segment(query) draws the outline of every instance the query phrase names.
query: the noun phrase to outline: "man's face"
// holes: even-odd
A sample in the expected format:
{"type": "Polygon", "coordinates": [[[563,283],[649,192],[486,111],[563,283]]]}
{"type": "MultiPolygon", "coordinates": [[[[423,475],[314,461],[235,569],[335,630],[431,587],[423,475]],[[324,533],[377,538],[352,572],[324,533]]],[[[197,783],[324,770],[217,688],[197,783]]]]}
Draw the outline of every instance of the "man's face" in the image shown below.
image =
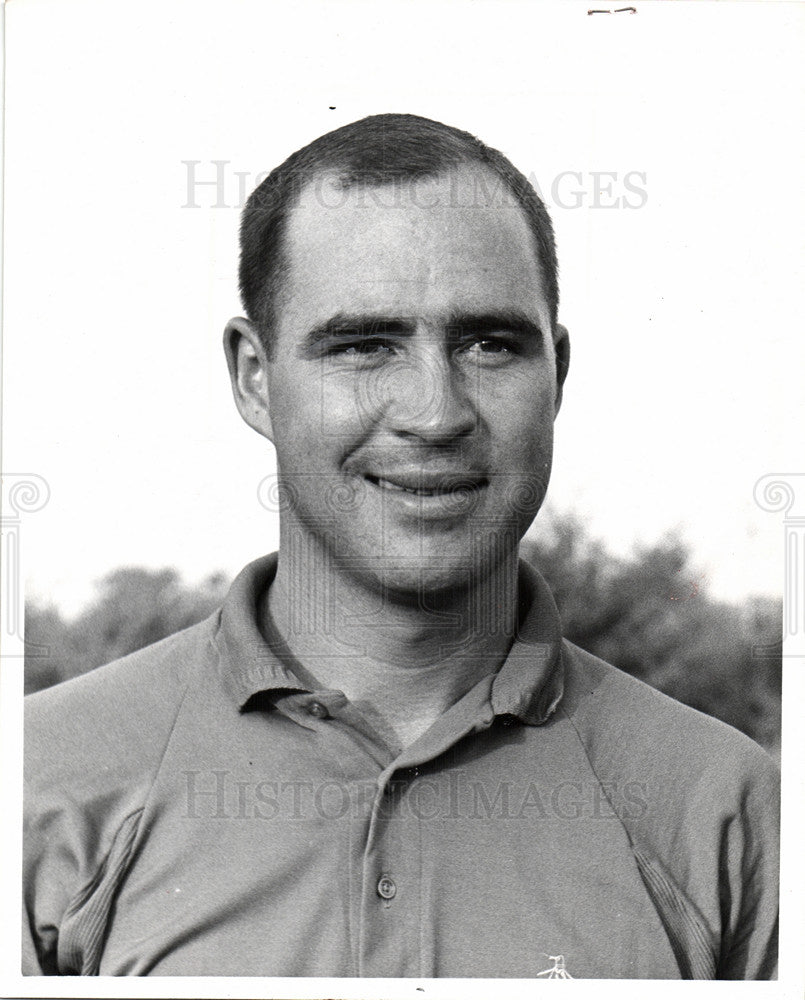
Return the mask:
{"type": "Polygon", "coordinates": [[[525,216],[489,174],[470,168],[396,188],[341,188],[324,182],[307,187],[289,221],[286,245],[288,271],[279,307],[267,377],[271,435],[289,502],[282,514],[282,546],[293,545],[292,535],[323,545],[352,575],[395,592],[414,594],[465,585],[511,554],[541,505],[549,477],[557,396],[556,357],[539,269],[525,216]]]}

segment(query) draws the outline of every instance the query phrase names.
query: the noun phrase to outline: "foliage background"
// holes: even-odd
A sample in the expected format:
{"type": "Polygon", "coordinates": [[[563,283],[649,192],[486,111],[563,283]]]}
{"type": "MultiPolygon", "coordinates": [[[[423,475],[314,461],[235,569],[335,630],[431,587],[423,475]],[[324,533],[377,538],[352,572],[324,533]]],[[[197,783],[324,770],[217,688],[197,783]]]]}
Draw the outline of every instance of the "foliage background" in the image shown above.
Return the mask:
{"type": "MultiPolygon", "coordinates": [[[[677,536],[669,535],[652,545],[635,549],[629,557],[616,557],[599,541],[590,538],[577,516],[541,516],[540,533],[523,540],[521,555],[538,567],[554,593],[568,639],[675,698],[738,728],[779,757],[780,726],[782,602],[768,597],[750,598],[736,605],[709,598],[706,580],[693,564],[689,550],[677,536]]],[[[212,574],[199,586],[186,585],[175,570],[127,567],[114,570],[97,583],[97,597],[76,617],[67,620],[55,606],[32,602],[26,603],[26,646],[48,647],[26,658],[25,686],[27,694],[67,680],[200,621],[220,605],[229,583],[222,574],[212,574]]]]}

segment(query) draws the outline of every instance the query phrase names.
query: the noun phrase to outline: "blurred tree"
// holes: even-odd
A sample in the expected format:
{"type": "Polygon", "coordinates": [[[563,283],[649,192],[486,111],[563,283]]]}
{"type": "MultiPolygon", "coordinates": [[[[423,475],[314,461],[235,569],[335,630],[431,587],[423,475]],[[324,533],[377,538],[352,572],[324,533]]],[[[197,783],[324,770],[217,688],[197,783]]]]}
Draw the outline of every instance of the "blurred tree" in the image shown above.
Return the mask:
{"type": "Polygon", "coordinates": [[[577,516],[541,516],[540,532],[523,541],[522,555],[539,569],[553,590],[567,639],[683,702],[731,724],[773,751],[779,747],[782,603],[768,598],[752,598],[739,606],[713,600],[708,596],[705,576],[691,565],[689,550],[672,534],[651,546],[637,548],[630,558],[617,558],[589,537],[577,516]]]}
{"type": "MultiPolygon", "coordinates": [[[[543,514],[538,521],[539,532],[523,540],[522,555],[539,569],[551,587],[562,617],[564,634],[575,643],[677,699],[737,727],[775,753],[779,749],[782,603],[768,598],[753,598],[737,606],[710,599],[704,576],[692,566],[689,551],[677,537],[668,536],[651,546],[639,548],[628,558],[616,558],[599,542],[590,538],[578,517],[543,514]]],[[[114,570],[101,581],[97,598],[75,620],[66,621],[54,607],[26,604],[26,635],[30,642],[49,646],[50,656],[26,660],[26,693],[71,678],[206,618],[222,601],[227,581],[217,573],[195,588],[183,584],[175,570],[149,570],[131,567],[114,570]]]]}
{"type": "Polygon", "coordinates": [[[153,570],[128,567],[114,570],[101,580],[98,597],[75,619],[67,622],[54,607],[42,607],[26,601],[26,640],[49,647],[49,656],[26,658],[26,693],[66,680],[159,640],[207,617],[221,602],[226,591],[226,581],[222,574],[211,575],[197,589],[184,585],[173,569],[153,570]]]}
{"type": "Polygon", "coordinates": [[[65,659],[65,653],[68,640],[68,625],[54,605],[41,606],[26,599],[25,610],[25,631],[27,644],[44,647],[48,652],[26,653],[24,668],[24,694],[32,693],[57,683],[64,679],[61,667],[65,659]]]}

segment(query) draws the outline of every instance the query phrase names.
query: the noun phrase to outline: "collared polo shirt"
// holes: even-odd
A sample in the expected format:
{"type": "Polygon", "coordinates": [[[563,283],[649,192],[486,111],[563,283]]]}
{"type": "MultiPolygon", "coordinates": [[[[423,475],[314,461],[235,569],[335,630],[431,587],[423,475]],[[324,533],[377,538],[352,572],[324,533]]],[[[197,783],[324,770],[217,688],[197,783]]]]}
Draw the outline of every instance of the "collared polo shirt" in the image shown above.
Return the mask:
{"type": "Polygon", "coordinates": [[[236,579],[221,611],[204,622],[124,659],[27,698],[23,971],[27,974],[408,977],[628,978],[771,978],[776,956],[778,778],[768,755],[741,734],[664,696],[562,640],[555,605],[542,579],[522,564],[519,632],[500,670],[481,680],[402,753],[389,747],[341,691],[309,689],[266,641],[257,625],[258,606],[277,569],[275,555],[250,564],[236,579]]]}

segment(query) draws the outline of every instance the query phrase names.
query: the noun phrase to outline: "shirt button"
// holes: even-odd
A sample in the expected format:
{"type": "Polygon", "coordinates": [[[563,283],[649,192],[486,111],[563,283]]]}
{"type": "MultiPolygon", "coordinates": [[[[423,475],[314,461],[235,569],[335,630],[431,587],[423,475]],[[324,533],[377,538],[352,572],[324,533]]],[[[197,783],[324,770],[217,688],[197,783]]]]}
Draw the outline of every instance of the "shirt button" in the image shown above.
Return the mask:
{"type": "Polygon", "coordinates": [[[309,703],[307,710],[309,714],[314,717],[322,719],[328,718],[329,714],[327,708],[321,703],[317,701],[313,701],[309,703]]]}
{"type": "Polygon", "coordinates": [[[380,897],[387,900],[393,899],[396,894],[397,888],[395,883],[392,878],[387,875],[381,875],[377,884],[377,892],[380,897]]]}

